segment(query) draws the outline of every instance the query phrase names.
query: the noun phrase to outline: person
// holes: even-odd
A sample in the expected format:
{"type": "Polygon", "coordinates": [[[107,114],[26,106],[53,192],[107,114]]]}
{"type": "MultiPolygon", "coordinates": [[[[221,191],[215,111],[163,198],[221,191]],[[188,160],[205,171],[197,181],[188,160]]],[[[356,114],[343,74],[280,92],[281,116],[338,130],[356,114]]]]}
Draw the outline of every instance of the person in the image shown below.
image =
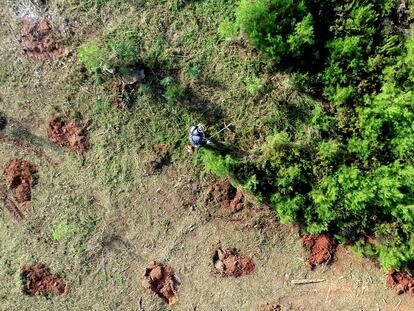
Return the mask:
{"type": "Polygon", "coordinates": [[[190,144],[196,148],[202,147],[200,146],[208,145],[212,144],[211,140],[206,136],[204,130],[204,126],[200,124],[197,125],[190,128],[190,144]]]}

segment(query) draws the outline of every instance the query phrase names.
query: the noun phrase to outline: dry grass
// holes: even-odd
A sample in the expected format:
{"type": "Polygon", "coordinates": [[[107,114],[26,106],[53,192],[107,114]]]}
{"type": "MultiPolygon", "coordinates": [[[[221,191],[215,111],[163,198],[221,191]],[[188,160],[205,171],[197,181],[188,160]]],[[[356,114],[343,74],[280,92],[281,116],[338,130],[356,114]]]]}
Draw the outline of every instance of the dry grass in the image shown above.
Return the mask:
{"type": "MultiPolygon", "coordinates": [[[[380,270],[357,261],[347,254],[341,254],[338,264],[310,272],[299,258],[306,257],[296,227],[272,224],[264,230],[254,229],[207,217],[202,199],[212,182],[211,177],[203,175],[184,151],[188,125],[204,117],[212,132],[231,122],[236,125],[234,131],[223,131],[219,139],[248,150],[263,143],[266,136],[276,127],[294,126],[284,118],[304,98],[287,83],[287,76],[260,70],[260,57],[250,50],[240,47],[234,42],[221,40],[216,32],[220,15],[230,11],[229,3],[219,0],[187,2],[182,1],[51,1],[49,13],[58,24],[64,20],[73,31],[64,56],[38,63],[25,59],[20,50],[18,39],[19,20],[10,9],[10,3],[0,4],[0,19],[4,25],[0,28],[0,109],[10,121],[0,139],[0,169],[12,158],[23,158],[35,164],[39,171],[39,184],[34,188],[32,209],[22,210],[25,219],[17,225],[4,208],[0,214],[0,255],[0,310],[164,310],[162,302],[148,295],[140,284],[144,268],[150,260],[166,261],[173,266],[181,282],[178,292],[179,302],[175,310],[254,310],[264,303],[280,301],[284,308],[294,310],[341,310],[374,309],[378,303],[382,310],[391,309],[401,298],[400,311],[414,302],[410,296],[395,297],[393,292],[385,288],[385,280],[380,270]],[[142,58],[155,65],[147,84],[151,91],[141,90],[131,110],[118,110],[110,104],[112,79],[97,86],[92,78],[83,72],[76,55],[76,48],[86,42],[100,39],[103,30],[121,24],[132,24],[141,29],[143,43],[142,58]],[[53,145],[46,137],[45,122],[53,112],[82,119],[90,133],[92,149],[84,157],[53,145]],[[20,266],[32,262],[46,263],[54,273],[59,273],[70,287],[67,298],[26,297],[22,294],[19,273],[20,266]],[[235,279],[220,279],[210,274],[210,259],[207,254],[208,246],[220,239],[225,247],[237,247],[256,261],[257,269],[252,276],[235,279]],[[161,141],[168,142],[172,151],[172,163],[158,175],[143,177],[152,146],[161,141]],[[166,108],[159,80],[170,75],[188,90],[186,96],[178,107],[166,108]],[[252,74],[263,81],[265,91],[255,97],[246,91],[245,82],[252,74]],[[290,285],[292,278],[325,278],[327,282],[301,287],[290,285]],[[55,233],[61,223],[69,228],[58,240],[55,233]],[[195,184],[201,189],[201,194],[190,194],[195,184]]],[[[248,223],[260,221],[261,213],[253,214],[259,219],[247,219],[248,223]]]]}

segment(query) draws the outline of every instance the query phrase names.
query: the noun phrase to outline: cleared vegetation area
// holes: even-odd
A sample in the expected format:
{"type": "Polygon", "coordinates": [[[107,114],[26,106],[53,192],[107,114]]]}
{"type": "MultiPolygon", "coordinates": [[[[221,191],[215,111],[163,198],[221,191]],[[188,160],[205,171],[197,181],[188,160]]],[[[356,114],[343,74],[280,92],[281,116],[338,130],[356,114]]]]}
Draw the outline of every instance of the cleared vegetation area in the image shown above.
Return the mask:
{"type": "Polygon", "coordinates": [[[330,1],[246,0],[154,1],[128,0],[18,0],[0,2],[0,166],[3,170],[0,185],[0,279],[0,310],[263,310],[409,310],[414,301],[410,294],[398,296],[388,286],[396,287],[399,293],[414,290],[411,274],[414,260],[413,230],[414,226],[414,93],[414,43],[410,26],[414,15],[409,1],[330,1]],[[202,122],[216,144],[192,154],[187,151],[189,126],[202,122]]]}

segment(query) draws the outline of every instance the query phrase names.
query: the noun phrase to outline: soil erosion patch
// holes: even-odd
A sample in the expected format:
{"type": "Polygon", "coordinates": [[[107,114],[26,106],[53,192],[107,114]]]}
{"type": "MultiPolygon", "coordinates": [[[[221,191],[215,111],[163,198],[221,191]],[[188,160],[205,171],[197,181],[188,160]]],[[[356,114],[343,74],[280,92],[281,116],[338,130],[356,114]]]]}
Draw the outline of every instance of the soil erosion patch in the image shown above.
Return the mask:
{"type": "Polygon", "coordinates": [[[237,277],[241,276],[248,275],[254,272],[255,268],[255,262],[249,257],[241,255],[237,249],[230,249],[222,250],[220,241],[212,246],[210,254],[212,261],[213,267],[212,272],[221,276],[226,277],[237,277]]]}
{"type": "Polygon", "coordinates": [[[311,269],[318,265],[325,263],[327,264],[331,262],[336,249],[336,242],[327,234],[322,234],[318,236],[313,235],[305,236],[303,238],[303,244],[306,249],[310,252],[308,259],[308,263],[311,269]]]}
{"type": "Polygon", "coordinates": [[[240,188],[236,188],[231,185],[228,181],[222,181],[216,183],[212,185],[208,193],[206,201],[206,206],[210,206],[216,209],[215,213],[217,217],[218,216],[223,216],[240,211],[244,208],[244,196],[240,188]]]}
{"type": "Polygon", "coordinates": [[[74,151],[82,152],[86,152],[89,148],[89,141],[85,129],[74,122],[70,121],[64,117],[60,117],[52,116],[49,120],[47,124],[47,133],[50,140],[57,145],[64,146],[74,151]]]}
{"type": "Polygon", "coordinates": [[[13,160],[8,163],[5,169],[3,174],[9,188],[13,192],[17,202],[23,207],[30,207],[31,203],[32,195],[32,189],[35,184],[36,180],[36,176],[37,170],[35,166],[26,161],[22,160],[13,160]]]}
{"type": "Polygon", "coordinates": [[[63,45],[59,43],[54,34],[55,32],[50,22],[44,19],[42,20],[23,20],[21,27],[21,41],[23,52],[28,58],[36,60],[42,60],[62,54],[65,50],[63,45]]]}
{"type": "Polygon", "coordinates": [[[409,275],[406,271],[403,270],[399,271],[394,270],[396,269],[391,269],[387,274],[388,277],[387,282],[389,286],[396,289],[397,294],[401,294],[408,291],[413,292],[414,292],[414,281],[413,277],[409,275]]]}
{"type": "Polygon", "coordinates": [[[143,286],[155,295],[157,295],[165,301],[169,306],[173,306],[178,303],[178,299],[176,291],[176,287],[178,283],[175,277],[175,273],[172,267],[168,265],[163,265],[155,261],[151,261],[146,269],[143,282],[143,286]]]}
{"type": "Polygon", "coordinates": [[[21,268],[21,277],[23,284],[23,292],[29,296],[42,295],[55,294],[59,294],[63,296],[67,294],[68,289],[63,279],[57,278],[52,275],[47,267],[41,264],[25,265],[21,268]]]}

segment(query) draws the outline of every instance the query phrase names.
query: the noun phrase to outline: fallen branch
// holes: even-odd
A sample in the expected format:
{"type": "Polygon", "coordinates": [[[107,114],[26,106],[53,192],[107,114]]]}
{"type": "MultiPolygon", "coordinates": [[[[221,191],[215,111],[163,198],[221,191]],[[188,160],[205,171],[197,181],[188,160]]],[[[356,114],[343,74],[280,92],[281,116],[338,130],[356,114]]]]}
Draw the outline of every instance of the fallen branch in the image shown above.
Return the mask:
{"type": "Polygon", "coordinates": [[[326,280],[324,279],[303,279],[299,280],[292,280],[291,283],[295,285],[302,285],[306,284],[317,283],[323,282],[326,280]]]}

